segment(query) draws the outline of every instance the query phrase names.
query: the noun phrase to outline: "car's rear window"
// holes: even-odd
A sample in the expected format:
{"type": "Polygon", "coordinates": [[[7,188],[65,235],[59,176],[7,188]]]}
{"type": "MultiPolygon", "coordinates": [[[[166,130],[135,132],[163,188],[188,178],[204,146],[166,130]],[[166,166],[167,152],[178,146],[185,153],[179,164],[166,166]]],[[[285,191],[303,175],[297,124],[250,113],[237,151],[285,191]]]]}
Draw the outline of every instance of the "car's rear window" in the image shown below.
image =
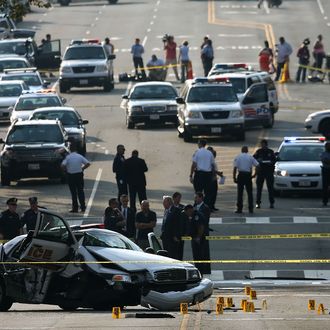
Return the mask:
{"type": "Polygon", "coordinates": [[[238,101],[234,88],[226,86],[216,85],[212,86],[197,86],[190,89],[188,96],[187,102],[197,103],[212,102],[229,102],[229,103],[238,101]]]}
{"type": "Polygon", "coordinates": [[[28,74],[30,75],[24,74],[7,74],[9,75],[4,75],[0,78],[3,80],[21,80],[25,82],[28,86],[41,86],[42,84],[42,83],[38,75],[34,75],[28,74]]]}
{"type": "Polygon", "coordinates": [[[63,135],[58,125],[44,124],[46,125],[20,125],[14,126],[8,135],[6,143],[8,144],[27,143],[59,143],[57,144],[63,143],[63,135]]]}
{"type": "Polygon", "coordinates": [[[33,110],[37,108],[44,107],[56,106],[60,106],[62,105],[58,97],[56,96],[49,96],[45,97],[29,97],[27,98],[21,97],[18,101],[15,107],[15,111],[22,111],[33,110]]]}

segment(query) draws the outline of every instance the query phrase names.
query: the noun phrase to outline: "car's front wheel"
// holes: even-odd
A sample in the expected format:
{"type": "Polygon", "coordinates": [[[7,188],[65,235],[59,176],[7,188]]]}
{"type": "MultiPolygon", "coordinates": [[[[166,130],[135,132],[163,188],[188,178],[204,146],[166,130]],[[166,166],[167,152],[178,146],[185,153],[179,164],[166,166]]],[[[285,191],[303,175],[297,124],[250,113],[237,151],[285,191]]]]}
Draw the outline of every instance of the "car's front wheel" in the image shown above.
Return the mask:
{"type": "Polygon", "coordinates": [[[273,113],[271,117],[270,117],[268,122],[263,125],[264,128],[272,128],[274,124],[274,116],[273,113]]]}
{"type": "Polygon", "coordinates": [[[116,4],[118,1],[119,0],[108,0],[109,4],[116,4]]]}
{"type": "Polygon", "coordinates": [[[319,127],[319,131],[322,135],[326,137],[330,137],[330,120],[328,117],[327,119],[323,119],[320,124],[319,127]]]}
{"type": "Polygon", "coordinates": [[[65,93],[71,88],[65,83],[61,82],[60,81],[59,86],[60,93],[65,93]]]}
{"type": "Polygon", "coordinates": [[[126,116],[126,125],[127,129],[134,129],[134,125],[135,126],[133,122],[129,119],[129,116],[126,116]]]}
{"type": "Polygon", "coordinates": [[[6,293],[5,286],[2,280],[0,278],[0,310],[1,312],[5,312],[9,310],[11,307],[13,302],[12,302],[10,298],[6,296],[6,293]]]}
{"type": "Polygon", "coordinates": [[[1,166],[1,185],[4,186],[10,186],[11,181],[10,174],[8,170],[1,166]]]}
{"type": "Polygon", "coordinates": [[[186,130],[183,131],[183,136],[184,142],[191,142],[193,139],[193,137],[191,133],[186,130]]]}
{"type": "Polygon", "coordinates": [[[237,133],[236,136],[237,141],[245,141],[245,130],[243,129],[237,133]]]}

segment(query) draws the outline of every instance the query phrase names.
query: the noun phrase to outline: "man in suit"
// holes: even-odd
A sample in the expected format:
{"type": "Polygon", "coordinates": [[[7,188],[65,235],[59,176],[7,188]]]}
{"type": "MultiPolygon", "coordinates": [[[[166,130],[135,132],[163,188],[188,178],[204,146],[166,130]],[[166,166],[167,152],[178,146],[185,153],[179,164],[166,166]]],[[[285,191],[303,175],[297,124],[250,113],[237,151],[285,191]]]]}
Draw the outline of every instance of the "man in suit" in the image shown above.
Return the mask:
{"type": "Polygon", "coordinates": [[[148,170],[146,163],[144,160],[138,157],[139,154],[137,150],[132,150],[132,156],[125,161],[124,165],[126,177],[129,189],[130,206],[132,210],[136,211],[136,197],[137,193],[140,203],[147,199],[146,192],[146,179],[145,174],[148,170]]]}
{"type": "Polygon", "coordinates": [[[120,198],[120,196],[124,194],[127,195],[128,191],[127,190],[127,184],[125,172],[124,168],[125,156],[124,158],[125,149],[124,145],[118,145],[117,148],[117,153],[114,159],[113,163],[113,167],[112,169],[116,176],[116,180],[118,189],[118,201],[120,198]]]}
{"type": "Polygon", "coordinates": [[[164,249],[168,251],[169,257],[176,259],[180,258],[179,251],[181,234],[180,225],[180,210],[173,205],[173,199],[169,196],[164,196],[163,199],[164,212],[164,216],[161,231],[161,237],[164,249]]]}
{"type": "Polygon", "coordinates": [[[121,203],[120,209],[123,216],[126,221],[126,231],[125,235],[129,238],[134,240],[136,232],[135,221],[135,213],[128,205],[129,200],[127,195],[121,195],[120,198],[120,205],[121,203]]]}
{"type": "MultiPolygon", "coordinates": [[[[202,214],[204,219],[204,231],[203,235],[208,237],[209,233],[209,223],[211,211],[209,207],[205,204],[204,199],[204,194],[201,192],[196,192],[195,197],[195,205],[194,203],[195,210],[202,214]]],[[[209,241],[205,239],[201,241],[200,248],[203,254],[204,261],[205,260],[210,260],[210,256],[209,241]]],[[[202,266],[202,273],[205,274],[211,274],[211,264],[209,263],[203,263],[202,266]]]]}

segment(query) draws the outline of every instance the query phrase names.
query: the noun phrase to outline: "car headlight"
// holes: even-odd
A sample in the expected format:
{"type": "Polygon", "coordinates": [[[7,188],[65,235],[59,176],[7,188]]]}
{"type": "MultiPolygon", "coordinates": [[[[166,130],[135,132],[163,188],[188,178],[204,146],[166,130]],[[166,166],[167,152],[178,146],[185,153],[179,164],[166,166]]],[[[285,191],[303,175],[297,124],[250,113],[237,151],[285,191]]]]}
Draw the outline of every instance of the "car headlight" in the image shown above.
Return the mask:
{"type": "Polygon", "coordinates": [[[188,113],[188,118],[200,118],[200,112],[190,111],[188,113]]]}
{"type": "Polygon", "coordinates": [[[100,65],[96,66],[96,71],[98,72],[102,72],[107,71],[107,66],[105,65],[100,65]]]}
{"type": "Polygon", "coordinates": [[[6,160],[8,161],[12,159],[15,159],[16,156],[13,150],[6,150],[2,152],[1,157],[3,161],[7,161],[6,160]]]}
{"type": "Polygon", "coordinates": [[[283,176],[281,177],[289,176],[289,174],[287,170],[278,170],[275,172],[277,176],[283,176]]]}
{"type": "Polygon", "coordinates": [[[143,110],[142,106],[133,106],[131,109],[132,112],[142,112],[143,110]]]}
{"type": "Polygon", "coordinates": [[[188,280],[197,280],[201,279],[201,275],[198,269],[188,269],[188,280]]]}
{"type": "Polygon", "coordinates": [[[231,112],[231,118],[238,118],[243,116],[243,112],[240,110],[234,110],[232,111],[231,112]]]}
{"type": "Polygon", "coordinates": [[[68,66],[64,66],[60,68],[60,73],[72,73],[72,71],[71,67],[68,66]]]}
{"type": "Polygon", "coordinates": [[[167,108],[168,111],[177,111],[177,105],[168,105],[167,108]]]}

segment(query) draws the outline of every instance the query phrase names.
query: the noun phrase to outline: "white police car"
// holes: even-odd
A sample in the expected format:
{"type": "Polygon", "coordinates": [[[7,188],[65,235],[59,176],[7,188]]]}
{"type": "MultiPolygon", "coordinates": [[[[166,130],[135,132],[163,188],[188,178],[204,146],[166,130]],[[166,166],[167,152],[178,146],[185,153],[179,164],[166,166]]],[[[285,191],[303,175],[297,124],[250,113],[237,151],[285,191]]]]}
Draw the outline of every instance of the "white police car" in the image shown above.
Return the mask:
{"type": "Polygon", "coordinates": [[[275,192],[288,192],[311,191],[322,190],[321,164],[320,155],[324,151],[325,137],[285,137],[279,148],[277,154],[277,161],[275,165],[274,176],[274,188],[275,192]]]}
{"type": "Polygon", "coordinates": [[[330,110],[328,109],[326,110],[325,110],[314,112],[308,115],[308,116],[305,120],[305,128],[313,133],[319,133],[325,136],[330,136],[330,110]]]}

